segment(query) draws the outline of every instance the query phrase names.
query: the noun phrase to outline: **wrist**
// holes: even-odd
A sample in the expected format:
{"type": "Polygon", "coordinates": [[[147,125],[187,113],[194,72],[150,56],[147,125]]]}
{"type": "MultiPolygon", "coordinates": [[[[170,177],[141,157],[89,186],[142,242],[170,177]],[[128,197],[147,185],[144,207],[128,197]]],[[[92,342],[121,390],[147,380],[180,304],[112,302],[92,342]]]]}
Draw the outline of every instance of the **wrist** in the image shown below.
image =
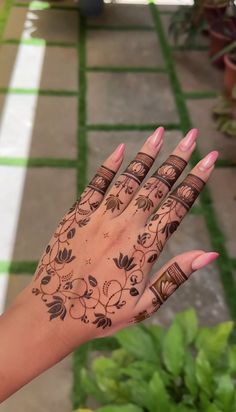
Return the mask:
{"type": "Polygon", "coordinates": [[[60,331],[57,330],[57,324],[50,322],[42,310],[42,306],[34,298],[29,287],[26,287],[17,297],[9,308],[0,318],[0,334],[1,338],[0,359],[0,401],[2,401],[41,373],[61,360],[70,352],[70,348],[60,335],[60,331]]]}

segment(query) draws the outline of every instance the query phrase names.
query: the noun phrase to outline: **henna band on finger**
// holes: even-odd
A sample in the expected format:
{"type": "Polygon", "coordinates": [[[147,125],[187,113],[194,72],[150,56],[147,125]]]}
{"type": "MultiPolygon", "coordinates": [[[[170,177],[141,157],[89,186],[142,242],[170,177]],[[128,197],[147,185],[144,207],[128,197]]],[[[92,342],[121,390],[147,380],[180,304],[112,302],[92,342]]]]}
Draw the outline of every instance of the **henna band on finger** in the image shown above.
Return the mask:
{"type": "Polygon", "coordinates": [[[141,152],[139,152],[135,158],[128,166],[122,174],[134,180],[139,184],[141,184],[143,180],[149,171],[152,165],[155,160],[153,157],[145,153],[141,152]]]}
{"type": "Polygon", "coordinates": [[[93,178],[88,185],[88,187],[93,189],[102,194],[104,196],[106,192],[116,173],[112,170],[103,165],[97,170],[97,171],[95,176],[93,178]]]}
{"type": "Polygon", "coordinates": [[[184,181],[178,185],[174,191],[170,194],[169,198],[173,199],[180,203],[188,210],[189,210],[197,198],[199,194],[203,188],[205,184],[205,183],[202,179],[197,176],[192,174],[188,174],[184,181]]]}
{"type": "Polygon", "coordinates": [[[155,297],[154,297],[152,302],[157,310],[164,302],[182,283],[188,279],[188,276],[184,273],[176,261],[171,266],[169,266],[163,274],[150,286],[150,290],[154,293],[155,297]]]}
{"type": "Polygon", "coordinates": [[[159,180],[169,187],[170,190],[171,188],[179,177],[185,168],[187,164],[185,160],[178,156],[174,155],[170,155],[167,160],[163,163],[151,177],[155,178],[159,180]]]}

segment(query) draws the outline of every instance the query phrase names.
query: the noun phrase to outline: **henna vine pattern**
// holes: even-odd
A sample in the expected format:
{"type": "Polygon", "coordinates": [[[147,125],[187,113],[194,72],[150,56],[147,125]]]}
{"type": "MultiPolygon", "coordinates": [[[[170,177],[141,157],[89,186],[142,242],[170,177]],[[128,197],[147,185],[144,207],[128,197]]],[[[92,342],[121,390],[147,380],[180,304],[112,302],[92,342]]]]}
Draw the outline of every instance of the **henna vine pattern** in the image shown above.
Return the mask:
{"type": "Polygon", "coordinates": [[[108,210],[111,210],[112,213],[116,210],[120,210],[120,207],[125,203],[121,199],[122,195],[132,195],[135,189],[135,183],[140,185],[150,169],[155,159],[149,155],[143,152],[139,152],[136,157],[128,166],[115,183],[114,187],[118,189],[116,193],[111,193],[107,198],[105,203],[106,209],[104,213],[108,210]]]}
{"type": "Polygon", "coordinates": [[[185,160],[179,157],[174,155],[170,155],[168,159],[164,162],[144,185],[143,189],[147,193],[138,195],[135,201],[135,205],[137,208],[134,213],[135,214],[141,208],[144,212],[147,210],[149,211],[154,206],[154,202],[151,198],[154,194],[154,198],[157,199],[157,198],[161,200],[171,188],[183,171],[187,164],[185,160]]]}

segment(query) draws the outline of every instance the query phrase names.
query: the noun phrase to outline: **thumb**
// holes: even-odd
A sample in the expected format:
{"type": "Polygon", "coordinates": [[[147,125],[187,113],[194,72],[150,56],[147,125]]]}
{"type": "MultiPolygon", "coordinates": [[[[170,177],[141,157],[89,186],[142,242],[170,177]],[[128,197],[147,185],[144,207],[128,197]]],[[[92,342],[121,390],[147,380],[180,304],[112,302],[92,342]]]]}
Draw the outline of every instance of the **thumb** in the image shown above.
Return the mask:
{"type": "Polygon", "coordinates": [[[135,308],[135,313],[134,317],[131,321],[132,324],[143,320],[149,317],[159,309],[159,308],[177,288],[187,280],[193,272],[206,266],[215,260],[220,255],[215,252],[206,252],[199,250],[193,250],[179,255],[173,258],[168,262],[154,275],[149,280],[146,287],[135,308]]]}

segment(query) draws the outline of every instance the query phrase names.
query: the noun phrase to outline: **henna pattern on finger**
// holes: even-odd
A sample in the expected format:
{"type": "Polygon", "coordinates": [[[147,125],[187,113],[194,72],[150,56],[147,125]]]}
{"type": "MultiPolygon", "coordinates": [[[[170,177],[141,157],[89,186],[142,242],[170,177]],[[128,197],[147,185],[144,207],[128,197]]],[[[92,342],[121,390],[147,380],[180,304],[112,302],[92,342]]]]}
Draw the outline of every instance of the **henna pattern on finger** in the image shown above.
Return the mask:
{"type": "Polygon", "coordinates": [[[120,199],[126,195],[132,195],[137,186],[140,185],[150,169],[155,159],[151,156],[143,152],[139,152],[136,157],[128,166],[115,183],[114,186],[118,190],[114,193],[109,194],[105,202],[106,209],[104,213],[109,210],[113,213],[116,209],[119,211],[124,202],[120,199]]]}
{"type": "Polygon", "coordinates": [[[188,210],[189,210],[195,201],[203,187],[204,187],[205,183],[202,179],[192,174],[188,174],[188,175],[184,181],[174,190],[170,196],[170,198],[179,202],[188,210]]]}
{"type": "Polygon", "coordinates": [[[152,303],[155,309],[154,311],[158,310],[159,308],[178,287],[188,279],[188,276],[184,273],[176,261],[170,266],[169,266],[163,274],[150,286],[150,290],[153,292],[154,296],[152,303]]]}
{"type": "Polygon", "coordinates": [[[148,211],[154,207],[154,203],[151,197],[152,195],[156,199],[161,200],[171,188],[179,177],[188,163],[185,160],[175,155],[170,155],[166,161],[162,164],[144,185],[142,190],[147,193],[139,194],[135,200],[135,205],[137,208],[134,213],[135,214],[139,210],[148,211]]]}
{"type": "Polygon", "coordinates": [[[145,310],[141,312],[137,315],[133,317],[129,323],[138,323],[143,321],[149,318],[150,318],[151,314],[148,313],[147,310],[145,310]]]}
{"type": "Polygon", "coordinates": [[[193,174],[189,174],[184,180],[168,197],[162,204],[157,211],[151,218],[149,222],[145,226],[145,231],[140,233],[137,238],[137,243],[134,247],[134,251],[133,256],[138,256],[140,264],[140,269],[144,267],[144,265],[153,264],[156,260],[163,249],[164,245],[167,240],[177,229],[181,221],[198,196],[205,184],[203,180],[193,174]]]}
{"type": "MultiPolygon", "coordinates": [[[[98,207],[108,188],[114,177],[116,173],[112,170],[103,165],[98,169],[96,174],[90,182],[82,194],[79,203],[79,213],[87,216],[95,211],[98,207]]],[[[90,218],[86,217],[85,219],[81,219],[80,224],[80,228],[88,223],[89,219],[90,218]]]]}

